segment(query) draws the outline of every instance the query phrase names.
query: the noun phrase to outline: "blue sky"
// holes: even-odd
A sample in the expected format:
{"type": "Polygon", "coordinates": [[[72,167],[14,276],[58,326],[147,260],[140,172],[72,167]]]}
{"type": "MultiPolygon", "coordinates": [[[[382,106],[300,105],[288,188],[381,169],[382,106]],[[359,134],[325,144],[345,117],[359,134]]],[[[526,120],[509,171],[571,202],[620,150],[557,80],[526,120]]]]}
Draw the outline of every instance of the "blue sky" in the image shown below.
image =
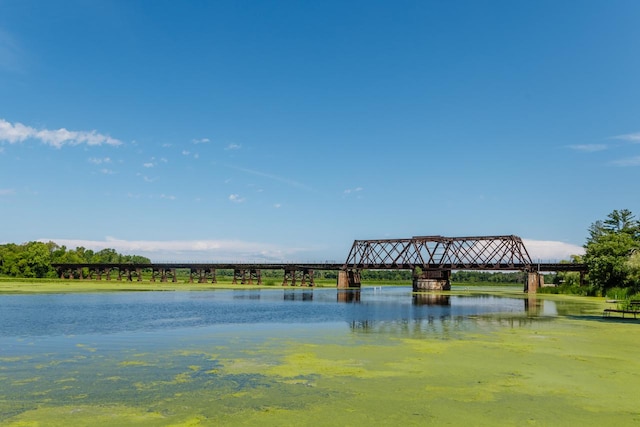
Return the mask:
{"type": "Polygon", "coordinates": [[[164,261],[282,260],[297,261],[344,260],[354,239],[398,238],[419,235],[465,236],[515,234],[524,238],[533,257],[555,259],[581,250],[590,224],[618,208],[640,213],[640,24],[640,1],[322,1],[60,1],[0,0],[0,243],[49,239],[71,247],[112,248],[164,261]]]}

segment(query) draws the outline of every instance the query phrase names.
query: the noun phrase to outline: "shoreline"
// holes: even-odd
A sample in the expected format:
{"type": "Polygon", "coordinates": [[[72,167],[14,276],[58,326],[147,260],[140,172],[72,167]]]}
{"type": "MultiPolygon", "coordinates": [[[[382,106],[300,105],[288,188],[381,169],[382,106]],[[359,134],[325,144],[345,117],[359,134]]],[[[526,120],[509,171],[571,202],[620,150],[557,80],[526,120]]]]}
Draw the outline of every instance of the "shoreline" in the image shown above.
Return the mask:
{"type": "MultiPolygon", "coordinates": [[[[336,288],[336,283],[332,280],[321,280],[316,282],[315,286],[283,286],[279,284],[234,284],[230,281],[223,280],[218,283],[190,283],[186,281],[170,282],[152,282],[148,280],[137,282],[110,280],[85,280],[0,278],[0,295],[66,293],[134,292],[208,291],[219,290],[303,290],[336,288]]],[[[517,291],[522,284],[509,284],[491,285],[483,283],[456,283],[452,285],[457,288],[447,292],[455,293],[472,291],[481,289],[489,292],[502,290],[517,291]]],[[[376,281],[363,284],[363,288],[374,287],[390,287],[411,286],[411,282],[390,281],[386,283],[376,281]]]]}

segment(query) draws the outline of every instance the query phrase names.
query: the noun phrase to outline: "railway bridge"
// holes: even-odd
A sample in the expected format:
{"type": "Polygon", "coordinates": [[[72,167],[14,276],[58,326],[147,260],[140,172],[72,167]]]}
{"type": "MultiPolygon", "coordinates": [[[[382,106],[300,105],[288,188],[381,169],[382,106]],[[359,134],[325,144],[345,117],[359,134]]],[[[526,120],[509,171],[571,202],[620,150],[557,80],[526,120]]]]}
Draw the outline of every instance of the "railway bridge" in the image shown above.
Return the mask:
{"type": "Polygon", "coordinates": [[[84,278],[83,271],[88,271],[88,278],[111,280],[114,276],[117,280],[142,281],[142,271],[151,270],[151,281],[177,281],[176,269],[189,269],[189,282],[217,282],[216,270],[233,270],[233,283],[250,284],[262,284],[262,270],[284,270],[283,286],[314,286],[314,270],[331,270],[338,271],[337,288],[359,288],[361,284],[361,270],[409,270],[413,272],[413,291],[450,289],[450,273],[455,270],[508,271],[523,271],[527,273],[525,292],[534,293],[543,283],[542,272],[563,271],[576,271],[580,273],[582,282],[587,269],[585,264],[553,263],[533,263],[520,237],[513,235],[503,236],[454,237],[434,236],[418,236],[403,239],[355,240],[344,263],[171,263],[131,264],[60,263],[54,265],[60,278],[84,278]]]}

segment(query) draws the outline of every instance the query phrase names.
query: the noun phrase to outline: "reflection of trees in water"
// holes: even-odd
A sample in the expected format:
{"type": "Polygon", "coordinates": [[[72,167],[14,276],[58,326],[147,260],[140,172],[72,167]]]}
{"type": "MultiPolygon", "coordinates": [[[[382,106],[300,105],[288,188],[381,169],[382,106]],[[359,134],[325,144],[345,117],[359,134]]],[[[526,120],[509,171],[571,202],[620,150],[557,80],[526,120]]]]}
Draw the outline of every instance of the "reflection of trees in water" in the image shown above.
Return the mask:
{"type": "Polygon", "coordinates": [[[286,301],[313,301],[313,291],[285,291],[283,298],[286,301]]]}

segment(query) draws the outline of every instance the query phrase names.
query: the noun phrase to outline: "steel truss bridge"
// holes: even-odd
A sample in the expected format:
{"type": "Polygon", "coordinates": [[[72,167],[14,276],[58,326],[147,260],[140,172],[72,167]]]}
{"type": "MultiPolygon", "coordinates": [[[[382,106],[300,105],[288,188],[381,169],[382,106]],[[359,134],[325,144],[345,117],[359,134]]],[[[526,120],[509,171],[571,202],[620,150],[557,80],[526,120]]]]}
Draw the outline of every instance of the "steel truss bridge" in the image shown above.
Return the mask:
{"type": "Polygon", "coordinates": [[[199,263],[101,264],[81,263],[68,264],[62,263],[53,265],[61,278],[77,278],[131,280],[142,281],[142,272],[151,270],[151,281],[177,281],[176,270],[189,269],[189,282],[217,283],[216,270],[234,270],[233,283],[250,284],[262,284],[261,270],[284,270],[283,285],[314,285],[313,272],[320,270],[339,271],[338,287],[360,287],[360,270],[413,270],[415,278],[427,280],[448,280],[452,270],[509,271],[541,272],[576,271],[583,276],[587,270],[586,265],[571,263],[534,263],[520,237],[510,235],[505,236],[452,237],[436,236],[419,236],[403,239],[355,240],[344,263],[199,263]]]}

